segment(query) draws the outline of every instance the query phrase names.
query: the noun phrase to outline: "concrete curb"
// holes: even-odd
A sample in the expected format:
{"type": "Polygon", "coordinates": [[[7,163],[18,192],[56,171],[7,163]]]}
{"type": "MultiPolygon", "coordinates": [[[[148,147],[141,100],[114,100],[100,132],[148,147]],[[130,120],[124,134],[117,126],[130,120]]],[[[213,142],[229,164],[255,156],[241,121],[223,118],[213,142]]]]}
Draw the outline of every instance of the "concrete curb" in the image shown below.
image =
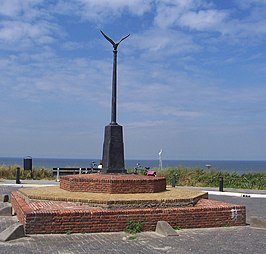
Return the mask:
{"type": "Polygon", "coordinates": [[[1,183],[0,186],[2,185],[3,186],[12,186],[20,188],[25,187],[45,187],[54,186],[58,186],[58,184],[57,183],[53,184],[27,184],[29,183],[23,184],[17,184],[5,183],[1,183]]]}
{"type": "Polygon", "coordinates": [[[214,195],[227,196],[242,197],[247,198],[266,198],[266,194],[261,194],[249,193],[245,193],[229,192],[224,192],[214,191],[210,191],[206,190],[210,195],[214,195]]]}
{"type": "Polygon", "coordinates": [[[250,226],[252,227],[261,228],[265,228],[266,230],[266,220],[264,220],[260,218],[255,216],[251,216],[250,219],[250,226]]]}
{"type": "Polygon", "coordinates": [[[17,239],[25,236],[24,229],[23,225],[18,223],[17,223],[10,226],[6,229],[0,233],[0,241],[4,242],[17,239]]]}
{"type": "Polygon", "coordinates": [[[169,236],[178,236],[177,232],[170,226],[168,222],[164,221],[158,221],[157,223],[155,232],[166,237],[169,236]]]}

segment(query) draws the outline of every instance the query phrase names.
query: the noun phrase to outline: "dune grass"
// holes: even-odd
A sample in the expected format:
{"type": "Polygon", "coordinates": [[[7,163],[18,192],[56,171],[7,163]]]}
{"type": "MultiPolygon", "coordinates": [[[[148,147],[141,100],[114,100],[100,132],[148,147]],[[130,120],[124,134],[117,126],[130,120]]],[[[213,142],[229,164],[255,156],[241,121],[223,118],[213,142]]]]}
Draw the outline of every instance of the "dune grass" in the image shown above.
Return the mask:
{"type": "Polygon", "coordinates": [[[266,173],[255,173],[250,172],[250,173],[239,174],[235,172],[223,172],[213,169],[192,168],[178,167],[171,168],[166,168],[162,170],[157,169],[157,176],[165,176],[167,180],[167,184],[171,184],[172,178],[174,174],[176,177],[176,185],[183,186],[208,187],[215,187],[219,186],[219,177],[222,176],[223,178],[224,188],[230,188],[251,189],[266,190],[266,173]]]}
{"type": "MultiPolygon", "coordinates": [[[[157,176],[162,176],[166,177],[167,183],[170,186],[174,174],[176,177],[176,186],[212,187],[219,187],[219,177],[223,175],[224,188],[254,189],[261,190],[266,190],[266,173],[252,173],[252,172],[241,174],[234,172],[219,171],[214,169],[196,168],[177,166],[179,167],[171,167],[162,169],[152,169],[157,172],[157,176]]],[[[33,168],[32,177],[29,171],[25,171],[21,168],[21,179],[25,179],[30,178],[38,180],[43,179],[55,179],[52,174],[52,170],[47,168],[33,168]]],[[[17,165],[10,166],[6,165],[0,165],[0,179],[16,179],[16,171],[17,165]]],[[[127,171],[131,173],[135,171],[132,169],[127,171]]],[[[144,174],[144,171],[139,171],[139,174],[144,174]]]]}
{"type": "MultiPolygon", "coordinates": [[[[50,169],[42,168],[33,168],[31,176],[31,172],[27,170],[20,169],[20,179],[26,179],[30,178],[38,180],[43,179],[54,179],[54,178],[50,169]]],[[[20,167],[17,165],[11,165],[13,166],[5,165],[0,165],[0,179],[9,179],[13,180],[16,179],[16,171],[17,167],[20,167]]]]}

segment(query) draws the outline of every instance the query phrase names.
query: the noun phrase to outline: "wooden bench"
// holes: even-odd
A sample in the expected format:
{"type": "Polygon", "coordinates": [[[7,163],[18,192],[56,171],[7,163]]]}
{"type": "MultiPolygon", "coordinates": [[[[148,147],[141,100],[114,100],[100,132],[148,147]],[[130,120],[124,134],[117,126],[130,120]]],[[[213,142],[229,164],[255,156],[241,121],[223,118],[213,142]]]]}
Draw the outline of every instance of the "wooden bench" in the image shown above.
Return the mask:
{"type": "Polygon", "coordinates": [[[100,172],[101,169],[95,168],[71,168],[73,167],[66,168],[62,168],[58,167],[60,168],[53,168],[53,176],[56,176],[56,181],[59,181],[59,177],[63,175],[80,174],[87,174],[100,172]]]}

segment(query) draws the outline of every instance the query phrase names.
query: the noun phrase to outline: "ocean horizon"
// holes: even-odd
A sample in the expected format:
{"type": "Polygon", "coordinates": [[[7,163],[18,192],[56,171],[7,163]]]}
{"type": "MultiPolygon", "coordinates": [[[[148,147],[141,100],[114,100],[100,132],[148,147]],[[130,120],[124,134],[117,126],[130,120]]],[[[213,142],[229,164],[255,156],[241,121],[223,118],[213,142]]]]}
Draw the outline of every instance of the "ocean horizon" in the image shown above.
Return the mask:
{"type": "MultiPolygon", "coordinates": [[[[162,163],[163,168],[176,167],[180,166],[187,167],[200,168],[204,169],[209,168],[220,171],[224,171],[240,173],[247,173],[251,172],[266,173],[266,160],[163,160],[162,163]]],[[[33,168],[49,168],[51,169],[55,167],[85,167],[89,168],[94,163],[97,165],[101,159],[89,159],[49,158],[38,158],[32,157],[32,164],[33,168]]],[[[159,160],[145,160],[141,159],[139,160],[134,159],[130,160],[125,160],[125,165],[126,169],[135,168],[138,164],[143,167],[159,168],[159,160]]],[[[24,158],[16,157],[0,157],[0,165],[17,165],[23,168],[24,158]]]]}

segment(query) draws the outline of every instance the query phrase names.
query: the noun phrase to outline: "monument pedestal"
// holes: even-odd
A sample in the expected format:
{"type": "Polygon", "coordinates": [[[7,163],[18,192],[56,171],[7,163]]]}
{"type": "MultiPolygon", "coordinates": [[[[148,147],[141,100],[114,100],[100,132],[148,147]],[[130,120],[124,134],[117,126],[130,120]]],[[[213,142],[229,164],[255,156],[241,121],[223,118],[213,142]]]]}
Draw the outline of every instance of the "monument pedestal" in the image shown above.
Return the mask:
{"type": "Polygon", "coordinates": [[[103,167],[102,172],[105,173],[126,173],[126,171],[124,163],[124,154],[123,133],[122,126],[121,126],[117,124],[111,124],[107,126],[105,126],[105,132],[103,148],[103,155],[102,159],[103,167]]]}

